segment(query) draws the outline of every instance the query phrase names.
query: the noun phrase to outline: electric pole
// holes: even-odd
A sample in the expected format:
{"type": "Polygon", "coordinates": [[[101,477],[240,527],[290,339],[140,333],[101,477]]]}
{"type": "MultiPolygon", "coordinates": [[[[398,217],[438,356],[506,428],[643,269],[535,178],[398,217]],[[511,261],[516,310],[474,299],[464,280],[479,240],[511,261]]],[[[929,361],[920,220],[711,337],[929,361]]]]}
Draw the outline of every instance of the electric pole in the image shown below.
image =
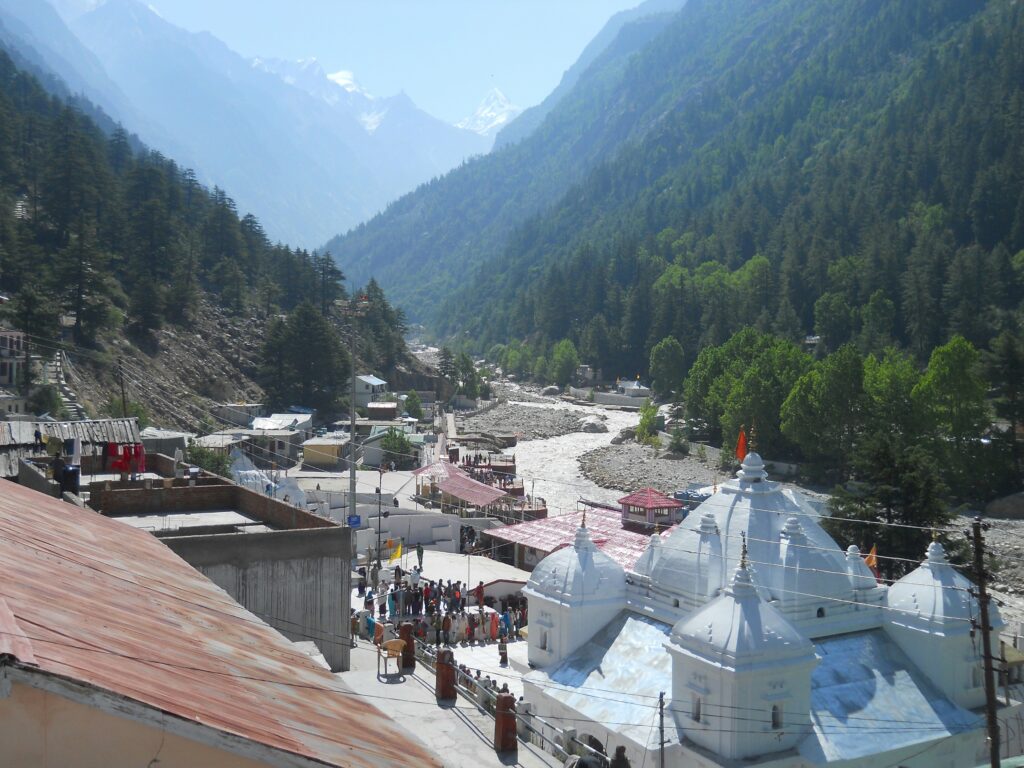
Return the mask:
{"type": "Polygon", "coordinates": [[[665,742],[664,719],[664,701],[665,693],[660,691],[659,696],[659,746],[660,768],[665,768],[665,742]]]}
{"type": "Polygon", "coordinates": [[[980,611],[986,702],[987,736],[989,744],[991,768],[1000,768],[1000,745],[996,693],[992,662],[989,611],[990,598],[987,593],[986,584],[987,577],[984,561],[984,543],[982,537],[982,528],[988,529],[988,524],[983,525],[980,515],[975,517],[972,528],[972,535],[974,550],[974,565],[980,611]]]}

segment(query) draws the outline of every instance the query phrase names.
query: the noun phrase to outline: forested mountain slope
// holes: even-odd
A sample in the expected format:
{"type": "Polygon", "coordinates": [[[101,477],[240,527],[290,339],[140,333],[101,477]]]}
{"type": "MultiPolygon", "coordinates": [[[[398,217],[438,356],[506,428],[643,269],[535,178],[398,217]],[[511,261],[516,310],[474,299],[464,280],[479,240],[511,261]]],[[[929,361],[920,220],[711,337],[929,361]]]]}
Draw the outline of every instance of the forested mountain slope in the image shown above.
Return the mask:
{"type": "Polygon", "coordinates": [[[563,336],[576,342],[584,359],[611,373],[644,371],[653,345],[674,334],[691,362],[701,346],[720,343],[747,324],[795,338],[816,330],[831,350],[852,339],[870,351],[898,342],[922,359],[954,332],[983,347],[998,330],[1020,319],[1024,255],[1024,9],[1009,0],[973,4],[949,0],[829,3],[731,1],[688,3],[672,27],[632,59],[620,85],[633,101],[665,105],[657,126],[594,170],[552,207],[517,230],[501,257],[483,265],[441,313],[443,331],[467,330],[483,344],[529,338],[542,353],[563,336]]]}
{"type": "Polygon", "coordinates": [[[647,0],[637,7],[616,13],[586,47],[577,60],[564,74],[556,88],[539,104],[525,110],[508,125],[499,132],[495,139],[495,149],[523,140],[531,134],[562,99],[570,93],[590,66],[618,40],[616,56],[624,57],[636,52],[651,38],[662,31],[686,0],[647,0]],[[629,24],[636,24],[630,34],[619,39],[620,32],[629,24]]]}
{"type": "Polygon", "coordinates": [[[540,125],[523,140],[467,162],[455,170],[390,204],[382,214],[325,244],[344,271],[360,282],[372,275],[415,320],[435,315],[435,297],[462,285],[467,270],[501,253],[513,228],[558,200],[566,190],[626,141],[641,136],[661,119],[666,109],[654,91],[631,93],[621,86],[631,58],[665,27],[664,19],[657,15],[626,24],[577,79],[576,86],[563,96],[540,125]]]}
{"type": "MultiPolygon", "coordinates": [[[[253,379],[273,378],[275,385],[295,377],[291,368],[283,376],[263,377],[268,349],[260,349],[265,329],[274,336],[278,314],[303,315],[304,362],[334,373],[348,369],[330,315],[334,300],[345,295],[343,277],[329,257],[270,243],[254,216],[239,216],[231,199],[220,189],[208,190],[196,182],[194,174],[156,152],[134,149],[123,129],[104,132],[89,117],[46,91],[34,77],[19,70],[5,53],[0,52],[0,292],[7,300],[0,310],[0,323],[28,332],[30,350],[48,359],[60,348],[71,349],[75,362],[93,368],[88,395],[95,402],[113,383],[119,355],[134,360],[150,409],[168,415],[168,423],[194,427],[198,413],[184,406],[195,398],[224,398],[256,392],[253,379]],[[181,357],[171,362],[159,358],[168,347],[181,357]]],[[[380,371],[406,363],[401,315],[391,309],[377,286],[367,285],[369,307],[359,329],[367,364],[380,371]]],[[[345,394],[343,375],[323,402],[333,406],[345,394]]],[[[33,391],[31,380],[19,382],[25,395],[33,391]]]]}

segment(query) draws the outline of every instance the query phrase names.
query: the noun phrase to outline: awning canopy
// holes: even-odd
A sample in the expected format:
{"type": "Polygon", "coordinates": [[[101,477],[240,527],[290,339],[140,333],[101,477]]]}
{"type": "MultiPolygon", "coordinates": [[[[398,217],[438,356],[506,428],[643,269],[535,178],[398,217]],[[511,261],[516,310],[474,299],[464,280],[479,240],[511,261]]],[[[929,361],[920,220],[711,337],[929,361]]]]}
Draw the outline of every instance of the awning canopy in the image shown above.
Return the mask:
{"type": "Polygon", "coordinates": [[[472,479],[464,474],[454,474],[438,483],[438,488],[444,493],[474,506],[483,507],[494,503],[506,495],[504,491],[495,488],[472,479]]]}

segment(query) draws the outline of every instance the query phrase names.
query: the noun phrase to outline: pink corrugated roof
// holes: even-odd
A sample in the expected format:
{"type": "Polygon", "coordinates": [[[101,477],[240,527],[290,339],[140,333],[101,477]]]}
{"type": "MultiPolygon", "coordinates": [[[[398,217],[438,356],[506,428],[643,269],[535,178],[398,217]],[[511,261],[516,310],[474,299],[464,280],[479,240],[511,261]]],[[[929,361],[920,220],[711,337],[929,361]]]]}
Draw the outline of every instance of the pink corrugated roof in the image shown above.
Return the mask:
{"type": "Polygon", "coordinates": [[[653,488],[647,488],[641,489],[622,498],[617,503],[647,509],[681,508],[685,505],[676,499],[665,494],[653,488]]]}
{"type": "Polygon", "coordinates": [[[425,475],[437,480],[445,479],[452,476],[463,476],[468,477],[468,475],[456,465],[446,460],[442,459],[429,465],[413,470],[413,474],[417,476],[421,476],[425,475]]]}
{"type": "MultiPolygon", "coordinates": [[[[549,553],[573,543],[576,532],[583,519],[583,513],[577,512],[568,514],[485,530],[484,534],[499,540],[524,545],[545,553],[549,553]]],[[[586,511],[586,525],[595,544],[624,568],[631,569],[649,544],[649,536],[623,529],[620,514],[598,508],[586,511]]]]}
{"type": "Polygon", "coordinates": [[[27,642],[36,665],[24,668],[60,676],[128,698],[185,720],[331,766],[440,766],[440,762],[384,716],[249,612],[148,533],[0,479],[0,607],[0,624],[10,636],[0,647],[17,656],[19,665],[31,664],[22,647],[27,642]]]}
{"type": "Polygon", "coordinates": [[[469,504],[481,507],[492,504],[507,494],[503,491],[474,480],[460,471],[460,474],[453,474],[447,478],[438,482],[438,488],[444,493],[457,498],[469,504]]]}

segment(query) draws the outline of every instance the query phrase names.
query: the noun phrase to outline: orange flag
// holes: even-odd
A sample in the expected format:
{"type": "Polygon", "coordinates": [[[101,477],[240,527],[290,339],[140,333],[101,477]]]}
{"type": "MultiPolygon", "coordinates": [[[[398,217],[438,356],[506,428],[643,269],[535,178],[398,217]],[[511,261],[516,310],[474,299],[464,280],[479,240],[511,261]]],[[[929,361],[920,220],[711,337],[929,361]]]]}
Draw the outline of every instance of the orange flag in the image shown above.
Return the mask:
{"type": "Polygon", "coordinates": [[[742,462],[745,458],[747,454],[747,437],[743,428],[741,427],[738,438],[736,448],[736,458],[742,462]]]}
{"type": "Polygon", "coordinates": [[[869,553],[865,557],[864,563],[866,564],[875,576],[877,581],[881,579],[877,561],[877,545],[873,545],[869,553]]]}

